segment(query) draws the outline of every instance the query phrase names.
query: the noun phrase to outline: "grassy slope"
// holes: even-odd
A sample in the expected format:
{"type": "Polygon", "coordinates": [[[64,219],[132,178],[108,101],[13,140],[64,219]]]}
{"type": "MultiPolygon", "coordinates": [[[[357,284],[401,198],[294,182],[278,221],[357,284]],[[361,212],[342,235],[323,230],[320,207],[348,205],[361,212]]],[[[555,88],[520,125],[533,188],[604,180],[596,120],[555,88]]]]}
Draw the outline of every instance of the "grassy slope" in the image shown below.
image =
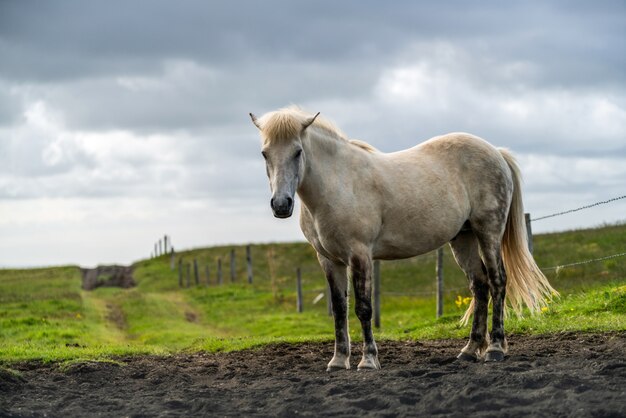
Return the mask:
{"type": "MultiPolygon", "coordinates": [[[[0,360],[39,358],[47,359],[96,358],[122,353],[164,353],[184,349],[227,350],[251,346],[275,340],[329,340],[333,338],[332,322],[327,313],[325,298],[315,305],[311,302],[325,287],[325,281],[317,265],[314,252],[307,243],[257,245],[252,247],[255,277],[253,286],[246,283],[245,252],[242,247],[221,247],[193,250],[181,254],[184,265],[196,258],[200,269],[201,285],[186,289],[178,289],[178,270],[171,270],[169,256],[138,262],[134,273],[139,286],[129,290],[102,288],[89,292],[80,290],[80,273],[75,267],[23,270],[0,270],[0,360]],[[295,313],[295,266],[302,267],[305,293],[305,313],[295,313]],[[230,283],[229,255],[232,248],[237,249],[236,283],[230,283]],[[222,257],[224,285],[216,286],[216,260],[222,257]],[[205,265],[210,267],[210,285],[206,286],[205,265]]],[[[456,298],[470,296],[463,276],[446,248],[444,269],[446,289],[445,316],[437,320],[434,316],[434,260],[432,255],[382,264],[382,326],[377,338],[420,338],[467,337],[470,328],[459,326],[457,321],[465,306],[453,303],[456,298]]],[[[547,273],[553,284],[564,295],[541,314],[521,319],[511,318],[505,323],[509,332],[552,332],[562,330],[593,330],[626,329],[626,258],[620,258],[547,273]]],[[[547,267],[622,252],[626,243],[626,225],[543,235],[535,237],[535,256],[540,266],[547,267]]],[[[350,326],[353,339],[359,339],[359,325],[352,314],[350,326]]]]}

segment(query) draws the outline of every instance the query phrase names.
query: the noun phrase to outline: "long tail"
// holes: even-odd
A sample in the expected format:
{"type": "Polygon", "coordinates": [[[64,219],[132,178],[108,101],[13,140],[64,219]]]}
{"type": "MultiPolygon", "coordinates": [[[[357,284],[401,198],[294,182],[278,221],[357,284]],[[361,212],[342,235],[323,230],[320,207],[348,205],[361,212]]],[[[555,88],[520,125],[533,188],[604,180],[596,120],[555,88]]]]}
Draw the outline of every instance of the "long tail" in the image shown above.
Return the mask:
{"type": "Polygon", "coordinates": [[[499,149],[510,168],[512,173],[514,184],[514,191],[507,223],[502,242],[502,256],[507,276],[507,287],[506,292],[508,301],[515,312],[520,315],[524,303],[532,312],[536,312],[547,305],[547,301],[558,293],[550,284],[535,262],[533,257],[528,249],[527,235],[521,191],[521,176],[519,168],[513,156],[508,150],[499,149]]]}
{"type": "MultiPolygon", "coordinates": [[[[501,252],[505,270],[507,275],[506,296],[508,304],[519,317],[522,312],[523,305],[527,306],[531,312],[536,312],[546,305],[548,301],[559,293],[552,287],[537,265],[528,249],[527,235],[521,191],[521,173],[513,155],[507,149],[499,149],[512,173],[514,188],[512,200],[502,242],[501,252]]],[[[461,322],[467,323],[474,307],[473,299],[461,322]]]]}

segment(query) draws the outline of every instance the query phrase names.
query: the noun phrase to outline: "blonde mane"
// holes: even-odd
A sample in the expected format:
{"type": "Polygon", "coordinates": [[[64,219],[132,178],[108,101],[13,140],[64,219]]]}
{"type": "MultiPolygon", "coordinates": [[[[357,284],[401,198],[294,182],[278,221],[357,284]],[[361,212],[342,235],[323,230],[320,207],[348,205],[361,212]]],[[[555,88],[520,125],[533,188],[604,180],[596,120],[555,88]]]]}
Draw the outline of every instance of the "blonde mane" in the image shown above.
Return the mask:
{"type": "MultiPolygon", "coordinates": [[[[302,129],[303,123],[313,116],[307,112],[296,106],[290,106],[266,114],[259,119],[263,140],[265,144],[290,140],[298,136],[302,129]]],[[[345,141],[362,149],[368,152],[378,152],[377,149],[365,142],[355,139],[351,140],[338,128],[331,122],[323,117],[318,116],[311,126],[322,130],[338,140],[345,141]]]]}

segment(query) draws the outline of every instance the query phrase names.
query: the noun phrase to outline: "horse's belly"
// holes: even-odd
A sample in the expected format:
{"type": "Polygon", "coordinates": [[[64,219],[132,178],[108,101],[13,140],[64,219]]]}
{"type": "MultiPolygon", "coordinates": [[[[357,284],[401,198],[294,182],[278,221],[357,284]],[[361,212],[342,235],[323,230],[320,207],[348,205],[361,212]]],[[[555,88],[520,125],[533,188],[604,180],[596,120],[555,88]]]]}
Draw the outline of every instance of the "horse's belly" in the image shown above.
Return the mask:
{"type": "Polygon", "coordinates": [[[375,243],[373,247],[373,258],[378,259],[385,259],[389,260],[396,259],[407,258],[426,253],[435,249],[446,243],[453,237],[427,236],[417,233],[411,233],[411,231],[404,231],[401,233],[391,233],[381,236],[375,243]]]}
{"type": "Polygon", "coordinates": [[[448,242],[457,235],[466,219],[459,212],[445,217],[435,217],[406,220],[402,222],[387,222],[383,224],[381,231],[373,246],[373,257],[377,259],[394,259],[407,258],[423,254],[438,248],[448,242]]]}

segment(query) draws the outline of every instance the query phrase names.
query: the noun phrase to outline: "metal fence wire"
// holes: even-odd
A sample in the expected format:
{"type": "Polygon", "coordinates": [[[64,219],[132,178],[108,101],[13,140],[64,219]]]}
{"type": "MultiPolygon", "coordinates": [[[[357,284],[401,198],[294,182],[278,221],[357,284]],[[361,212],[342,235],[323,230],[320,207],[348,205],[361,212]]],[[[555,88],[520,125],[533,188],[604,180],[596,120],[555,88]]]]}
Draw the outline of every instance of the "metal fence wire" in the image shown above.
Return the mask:
{"type": "Polygon", "coordinates": [[[568,210],[560,212],[531,219],[532,222],[559,216],[571,213],[590,208],[605,204],[626,198],[626,195],[621,196],[598,202],[588,205],[583,206],[578,208],[568,210]]]}
{"type": "MultiPolygon", "coordinates": [[[[560,212],[531,219],[532,222],[559,216],[595,207],[623,199],[626,199],[626,195],[622,195],[617,197],[576,208],[560,212]]],[[[615,254],[597,258],[580,261],[566,264],[549,267],[542,267],[541,270],[545,271],[556,270],[557,274],[561,269],[565,268],[578,266],[625,256],[626,252],[615,254]]]]}
{"type": "Polygon", "coordinates": [[[598,258],[581,261],[572,263],[566,264],[550,267],[541,268],[542,271],[556,270],[557,272],[563,268],[571,267],[588,264],[590,263],[602,261],[619,257],[626,256],[626,251],[621,253],[615,254],[598,258]]]}

